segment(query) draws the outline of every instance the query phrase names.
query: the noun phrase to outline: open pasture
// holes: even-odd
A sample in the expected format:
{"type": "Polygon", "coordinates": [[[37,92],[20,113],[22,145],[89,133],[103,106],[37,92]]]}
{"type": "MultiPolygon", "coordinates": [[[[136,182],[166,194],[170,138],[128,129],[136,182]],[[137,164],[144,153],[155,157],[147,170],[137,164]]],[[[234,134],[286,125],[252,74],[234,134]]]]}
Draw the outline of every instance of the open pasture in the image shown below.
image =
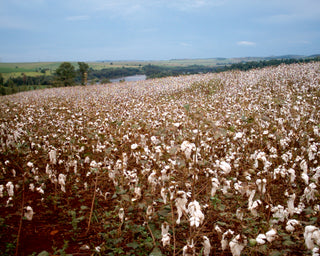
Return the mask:
{"type": "Polygon", "coordinates": [[[235,71],[213,74],[172,77],[142,81],[82,87],[53,88],[0,97],[0,250],[2,255],[38,255],[63,255],[67,253],[75,255],[307,255],[316,254],[320,244],[320,200],[319,196],[320,158],[320,75],[319,62],[304,64],[283,65],[245,72],[235,71]]]}

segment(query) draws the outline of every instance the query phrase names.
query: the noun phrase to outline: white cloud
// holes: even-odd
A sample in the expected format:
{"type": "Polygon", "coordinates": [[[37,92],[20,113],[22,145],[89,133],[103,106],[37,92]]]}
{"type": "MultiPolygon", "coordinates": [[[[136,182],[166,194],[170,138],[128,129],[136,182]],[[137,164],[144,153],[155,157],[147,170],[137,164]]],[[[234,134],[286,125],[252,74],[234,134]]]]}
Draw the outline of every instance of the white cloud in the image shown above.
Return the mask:
{"type": "Polygon", "coordinates": [[[238,40],[237,45],[244,46],[254,46],[257,44],[255,42],[249,41],[239,41],[238,40]]]}
{"type": "Polygon", "coordinates": [[[81,21],[90,19],[90,16],[86,15],[80,15],[78,16],[70,16],[66,17],[66,20],[71,21],[81,21]]]}
{"type": "Polygon", "coordinates": [[[191,44],[186,42],[182,42],[178,44],[181,46],[186,47],[190,47],[193,45],[191,44]]]}

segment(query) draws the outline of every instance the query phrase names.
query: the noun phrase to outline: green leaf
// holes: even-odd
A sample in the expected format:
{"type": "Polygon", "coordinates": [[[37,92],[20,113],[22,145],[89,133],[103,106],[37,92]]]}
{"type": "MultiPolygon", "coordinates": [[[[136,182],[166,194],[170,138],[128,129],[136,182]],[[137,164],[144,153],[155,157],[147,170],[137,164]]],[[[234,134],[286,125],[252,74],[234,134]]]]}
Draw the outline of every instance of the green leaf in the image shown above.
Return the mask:
{"type": "Polygon", "coordinates": [[[162,256],[162,254],[161,250],[157,247],[155,247],[149,255],[150,256],[162,256]]]}
{"type": "Polygon", "coordinates": [[[279,251],[275,250],[273,250],[270,254],[270,256],[279,256],[283,255],[283,253],[279,251]]]}
{"type": "Polygon", "coordinates": [[[129,243],[125,246],[130,247],[134,249],[138,248],[139,246],[140,245],[136,242],[131,242],[133,243],[129,243]]]}
{"type": "Polygon", "coordinates": [[[84,205],[83,204],[80,208],[81,210],[85,210],[90,208],[89,207],[84,205]]]}
{"type": "Polygon", "coordinates": [[[295,244],[296,243],[290,240],[285,240],[282,244],[286,246],[291,246],[295,244]]]}
{"type": "Polygon", "coordinates": [[[163,209],[157,212],[158,214],[159,215],[165,217],[167,217],[171,211],[172,210],[165,209],[163,209]]]}

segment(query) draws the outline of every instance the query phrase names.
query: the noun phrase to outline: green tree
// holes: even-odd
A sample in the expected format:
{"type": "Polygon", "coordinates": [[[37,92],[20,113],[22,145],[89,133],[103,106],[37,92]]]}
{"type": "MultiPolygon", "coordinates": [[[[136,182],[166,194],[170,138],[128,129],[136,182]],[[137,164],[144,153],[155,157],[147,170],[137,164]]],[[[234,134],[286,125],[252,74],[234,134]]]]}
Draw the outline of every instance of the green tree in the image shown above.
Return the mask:
{"type": "Polygon", "coordinates": [[[2,73],[0,73],[0,85],[3,85],[4,83],[4,79],[2,75],[2,73]]]}
{"type": "Polygon", "coordinates": [[[74,66],[69,62],[64,62],[60,64],[60,66],[56,69],[55,74],[55,86],[71,86],[75,84],[74,77],[75,79],[76,73],[74,66]]]}
{"type": "Polygon", "coordinates": [[[78,62],[80,74],[81,76],[81,83],[82,85],[86,85],[87,83],[87,78],[89,70],[89,65],[87,63],[83,62],[78,62]]]}

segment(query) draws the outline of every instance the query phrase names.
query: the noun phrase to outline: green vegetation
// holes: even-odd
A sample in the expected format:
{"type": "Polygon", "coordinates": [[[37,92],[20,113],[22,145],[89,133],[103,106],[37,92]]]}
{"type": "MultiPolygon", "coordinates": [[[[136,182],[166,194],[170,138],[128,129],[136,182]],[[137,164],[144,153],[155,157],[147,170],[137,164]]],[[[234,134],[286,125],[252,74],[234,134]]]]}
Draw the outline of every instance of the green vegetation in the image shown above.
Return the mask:
{"type": "Polygon", "coordinates": [[[106,83],[115,78],[143,74],[147,76],[147,79],[174,76],[193,74],[222,72],[230,70],[240,70],[244,71],[256,68],[262,68],[268,66],[276,66],[282,64],[287,64],[316,61],[320,60],[318,55],[308,57],[290,56],[285,56],[270,58],[235,58],[229,59],[225,58],[205,59],[198,59],[190,60],[186,59],[162,61],[153,61],[149,62],[143,61],[120,61],[112,62],[108,61],[96,62],[65,62],[61,63],[57,62],[31,63],[0,63],[0,95],[5,95],[23,91],[43,88],[63,86],[71,86],[76,84],[80,84],[84,85],[88,83],[92,84],[99,83],[106,83]]]}
{"type": "Polygon", "coordinates": [[[72,64],[68,62],[63,62],[58,68],[56,71],[55,76],[54,84],[56,87],[67,86],[71,86],[75,84],[74,78],[76,77],[76,72],[74,66],[72,66],[72,64]]]}
{"type": "Polygon", "coordinates": [[[82,85],[86,85],[87,83],[87,77],[89,69],[89,65],[87,63],[83,62],[78,62],[80,75],[81,77],[81,83],[82,85]]]}

